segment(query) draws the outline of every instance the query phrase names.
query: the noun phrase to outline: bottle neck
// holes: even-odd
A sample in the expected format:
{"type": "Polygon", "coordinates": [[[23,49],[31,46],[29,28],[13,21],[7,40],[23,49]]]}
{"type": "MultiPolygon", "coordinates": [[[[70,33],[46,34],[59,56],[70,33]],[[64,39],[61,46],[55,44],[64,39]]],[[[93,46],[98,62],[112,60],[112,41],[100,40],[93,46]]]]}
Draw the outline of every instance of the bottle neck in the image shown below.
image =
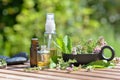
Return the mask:
{"type": "Polygon", "coordinates": [[[48,34],[44,34],[44,42],[48,49],[50,50],[51,48],[55,48],[54,42],[55,44],[55,39],[56,37],[55,36],[57,35],[53,34],[55,35],[51,34],[50,35],[48,34]]]}
{"type": "Polygon", "coordinates": [[[42,45],[41,48],[41,50],[38,50],[39,55],[40,54],[49,53],[49,51],[46,47],[46,45],[42,45]]]}
{"type": "Polygon", "coordinates": [[[39,45],[38,38],[32,38],[31,43],[31,47],[38,48],[39,48],[39,45]]]}

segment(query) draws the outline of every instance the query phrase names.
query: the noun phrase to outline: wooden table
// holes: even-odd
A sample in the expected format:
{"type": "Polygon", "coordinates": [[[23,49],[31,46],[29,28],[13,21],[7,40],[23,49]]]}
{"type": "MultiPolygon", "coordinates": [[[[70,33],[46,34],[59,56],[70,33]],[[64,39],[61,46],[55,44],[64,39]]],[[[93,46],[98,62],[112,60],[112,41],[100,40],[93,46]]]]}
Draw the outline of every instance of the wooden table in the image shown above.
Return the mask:
{"type": "Polygon", "coordinates": [[[24,68],[29,66],[29,63],[25,63],[24,65],[15,65],[9,66],[5,69],[0,69],[0,80],[120,80],[120,63],[116,65],[114,69],[100,69],[94,70],[90,72],[86,72],[88,71],[81,69],[83,70],[76,71],[69,73],[65,71],[63,71],[52,69],[45,70],[34,72],[26,72],[25,73],[24,68]]]}

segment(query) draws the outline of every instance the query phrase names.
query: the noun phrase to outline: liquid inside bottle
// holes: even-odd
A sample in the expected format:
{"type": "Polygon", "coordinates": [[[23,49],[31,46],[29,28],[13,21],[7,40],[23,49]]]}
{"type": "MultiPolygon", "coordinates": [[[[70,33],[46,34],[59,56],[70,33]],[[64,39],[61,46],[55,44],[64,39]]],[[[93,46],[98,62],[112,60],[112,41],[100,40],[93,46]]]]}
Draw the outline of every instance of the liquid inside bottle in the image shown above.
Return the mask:
{"type": "Polygon", "coordinates": [[[46,49],[46,46],[44,44],[42,47],[41,45],[41,49],[42,50],[38,51],[37,56],[38,61],[37,64],[39,67],[45,67],[49,66],[50,60],[50,51],[46,49]]]}

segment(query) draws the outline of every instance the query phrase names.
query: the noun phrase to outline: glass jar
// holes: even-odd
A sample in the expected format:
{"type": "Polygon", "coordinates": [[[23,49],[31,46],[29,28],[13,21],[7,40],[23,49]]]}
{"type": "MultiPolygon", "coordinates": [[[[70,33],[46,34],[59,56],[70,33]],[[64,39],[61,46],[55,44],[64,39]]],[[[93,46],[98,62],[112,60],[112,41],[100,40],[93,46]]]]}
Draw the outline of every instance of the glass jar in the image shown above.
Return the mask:
{"type": "Polygon", "coordinates": [[[47,50],[46,45],[42,45],[41,48],[41,50],[37,51],[37,58],[38,62],[37,60],[37,66],[40,67],[48,67],[50,62],[50,52],[51,51],[47,50]]]}

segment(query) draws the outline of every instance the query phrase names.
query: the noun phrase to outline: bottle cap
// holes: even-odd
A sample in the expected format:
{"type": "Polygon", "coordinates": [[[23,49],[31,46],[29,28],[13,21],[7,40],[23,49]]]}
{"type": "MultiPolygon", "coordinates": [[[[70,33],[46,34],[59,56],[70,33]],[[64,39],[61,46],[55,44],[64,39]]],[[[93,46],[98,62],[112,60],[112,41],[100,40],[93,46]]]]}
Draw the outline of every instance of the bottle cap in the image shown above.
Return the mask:
{"type": "Polygon", "coordinates": [[[32,38],[31,43],[33,46],[38,46],[39,45],[38,38],[32,38]]]}
{"type": "Polygon", "coordinates": [[[46,20],[45,29],[45,33],[52,34],[54,34],[56,29],[55,28],[55,27],[54,14],[52,13],[47,13],[46,20]]]}
{"type": "Polygon", "coordinates": [[[38,38],[32,38],[32,40],[38,40],[38,38]]]}

